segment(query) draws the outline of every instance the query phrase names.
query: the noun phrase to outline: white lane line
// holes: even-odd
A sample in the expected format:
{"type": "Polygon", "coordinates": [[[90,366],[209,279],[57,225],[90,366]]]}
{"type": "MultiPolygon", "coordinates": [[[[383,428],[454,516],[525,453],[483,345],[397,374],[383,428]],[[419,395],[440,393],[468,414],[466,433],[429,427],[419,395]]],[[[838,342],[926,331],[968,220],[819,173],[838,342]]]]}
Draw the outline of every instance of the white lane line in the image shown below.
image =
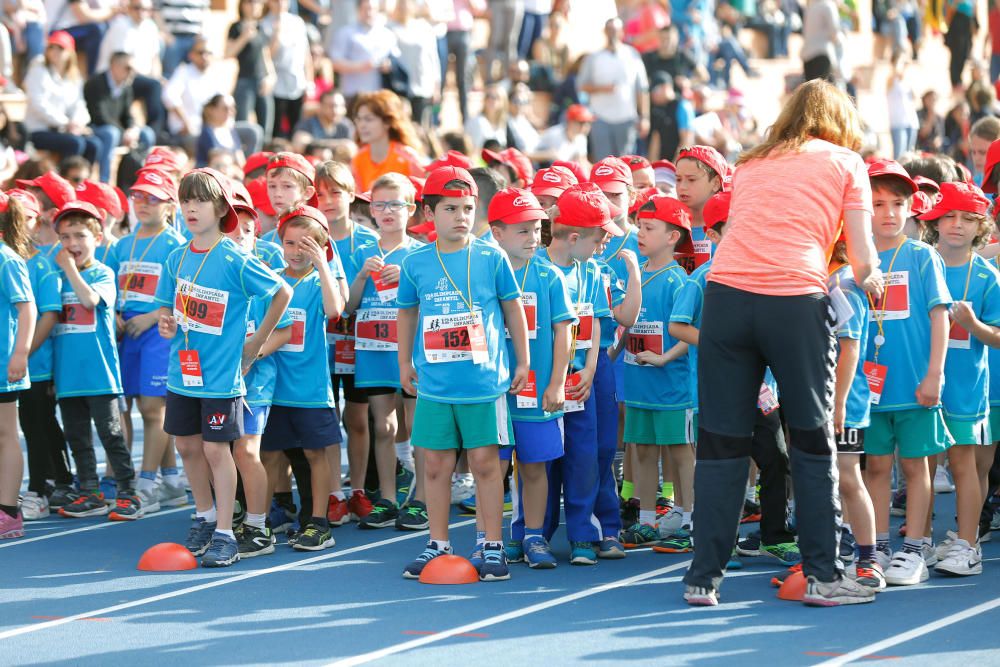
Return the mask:
{"type": "MultiPolygon", "coordinates": [[[[235,576],[204,583],[157,595],[94,610],[88,611],[57,619],[0,632],[0,640],[11,638],[53,628],[85,618],[102,617],[121,611],[189,594],[271,574],[295,569],[302,566],[333,559],[428,535],[429,531],[423,530],[339,551],[308,558],[290,563],[245,573],[235,576]]],[[[449,529],[455,529],[475,523],[475,518],[450,524],[449,529]]]]}
{"type": "MultiPolygon", "coordinates": [[[[126,525],[134,523],[130,521],[108,521],[83,527],[55,533],[33,537],[17,539],[0,543],[0,549],[24,545],[34,542],[111,527],[118,525],[126,525]]],[[[182,507],[160,511],[144,517],[139,521],[145,521],[183,511],[193,512],[193,503],[182,507]]],[[[62,519],[68,523],[73,521],[72,519],[62,519]]],[[[27,525],[30,527],[30,521],[27,525]]]]}
{"type": "Polygon", "coordinates": [[[599,585],[532,605],[496,616],[453,628],[370,652],[332,662],[326,667],[350,667],[378,660],[413,649],[444,640],[457,635],[471,632],[581,599],[657,577],[676,570],[688,567],[692,561],[688,560],[641,574],[599,585]]]}
{"type": "Polygon", "coordinates": [[[1000,597],[994,599],[965,610],[919,626],[908,631],[878,642],[872,643],[845,654],[820,663],[817,667],[840,667],[873,654],[923,636],[994,609],[1000,606],[1000,597]]]}

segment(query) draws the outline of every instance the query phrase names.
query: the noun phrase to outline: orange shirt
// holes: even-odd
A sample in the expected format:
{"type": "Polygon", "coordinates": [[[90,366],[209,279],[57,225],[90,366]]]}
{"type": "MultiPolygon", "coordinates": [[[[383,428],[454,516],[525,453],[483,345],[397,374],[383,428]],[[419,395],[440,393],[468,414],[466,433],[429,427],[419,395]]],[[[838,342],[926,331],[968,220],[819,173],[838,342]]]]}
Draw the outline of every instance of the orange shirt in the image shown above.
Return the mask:
{"type": "Polygon", "coordinates": [[[872,211],[870,183],[864,163],[857,153],[822,140],[810,140],[797,152],[785,153],[751,161],[738,167],[734,176],[730,215],[723,242],[716,251],[708,280],[757,294],[788,296],[826,292],[828,254],[840,232],[844,210],[872,211]]]}
{"type": "Polygon", "coordinates": [[[416,152],[407,146],[397,142],[390,142],[388,154],[382,162],[376,163],[371,158],[370,145],[362,147],[352,161],[352,167],[358,192],[367,192],[375,181],[382,175],[393,172],[408,176],[423,177],[424,172],[416,152]]]}

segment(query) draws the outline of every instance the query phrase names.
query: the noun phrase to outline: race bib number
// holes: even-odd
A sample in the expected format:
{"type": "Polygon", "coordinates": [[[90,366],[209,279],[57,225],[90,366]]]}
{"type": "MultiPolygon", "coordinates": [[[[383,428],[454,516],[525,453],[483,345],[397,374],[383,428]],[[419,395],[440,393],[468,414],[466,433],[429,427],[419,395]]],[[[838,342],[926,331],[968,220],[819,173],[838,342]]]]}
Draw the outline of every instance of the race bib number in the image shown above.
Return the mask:
{"type": "Polygon", "coordinates": [[[120,266],[118,275],[119,291],[119,305],[123,304],[128,300],[145,303],[153,303],[157,286],[162,270],[162,264],[150,262],[126,261],[120,266]]]}
{"type": "Polygon", "coordinates": [[[454,314],[424,316],[422,330],[425,358],[430,363],[441,363],[461,361],[471,361],[477,364],[485,363],[489,360],[485,332],[479,311],[454,314]]]}
{"type": "Polygon", "coordinates": [[[62,307],[54,333],[57,335],[91,333],[96,332],[96,324],[95,311],[84,307],[79,300],[74,292],[63,292],[62,296],[62,307]]]}
{"type": "Polygon", "coordinates": [[[768,384],[762,383],[759,392],[757,407],[764,415],[769,415],[775,411],[779,406],[777,397],[768,384]]]}
{"type": "Polygon", "coordinates": [[[879,404],[884,387],[885,380],[887,375],[887,366],[868,361],[863,363],[863,371],[867,379],[871,396],[870,399],[871,404],[875,405],[879,404]]]}
{"type": "Polygon", "coordinates": [[[908,271],[894,271],[884,275],[885,283],[885,289],[881,298],[877,299],[870,311],[870,321],[877,321],[880,317],[884,320],[897,320],[906,319],[910,316],[908,288],[908,271]]]}
{"type": "Polygon", "coordinates": [[[355,324],[355,312],[348,318],[328,319],[326,329],[326,339],[328,344],[332,345],[338,340],[346,338],[353,339],[355,324]]]}
{"type": "Polygon", "coordinates": [[[649,351],[659,355],[663,353],[663,322],[638,322],[629,329],[627,334],[624,358],[625,364],[640,365],[635,356],[644,351],[649,351]]]}
{"type": "Polygon", "coordinates": [[[357,311],[355,331],[355,349],[369,351],[394,351],[398,350],[397,324],[398,308],[371,308],[357,311]]]}
{"type": "Polygon", "coordinates": [[[952,320],[950,324],[948,342],[948,347],[956,349],[970,349],[971,345],[970,333],[956,321],[952,320]]]}
{"type": "Polygon", "coordinates": [[[381,279],[381,270],[370,274],[376,290],[377,295],[382,303],[394,302],[398,294],[398,281],[390,283],[381,279]]]}
{"type": "Polygon", "coordinates": [[[579,373],[572,373],[567,376],[564,387],[565,394],[564,397],[564,406],[563,411],[567,413],[583,411],[585,408],[584,402],[572,399],[568,395],[568,391],[580,384],[581,380],[579,373]]]}
{"type": "Polygon", "coordinates": [[[574,337],[576,342],[575,346],[577,350],[588,350],[592,348],[593,344],[593,317],[594,311],[593,304],[587,303],[580,303],[577,308],[577,316],[579,320],[578,324],[574,325],[574,337]]]}
{"type": "Polygon", "coordinates": [[[691,241],[694,248],[693,263],[694,269],[696,269],[703,265],[711,259],[712,253],[712,242],[707,239],[691,241]]]}
{"type": "MultiPolygon", "coordinates": [[[[525,314],[527,323],[528,339],[535,339],[537,336],[537,293],[523,292],[521,297],[521,301],[525,314]]],[[[509,330],[505,326],[505,332],[506,338],[510,338],[509,330]]]]}
{"type": "Polygon", "coordinates": [[[229,296],[229,292],[200,286],[188,281],[180,279],[177,284],[177,291],[175,295],[174,314],[182,330],[187,331],[219,336],[221,335],[229,296]]]}
{"type": "Polygon", "coordinates": [[[516,407],[520,409],[534,409],[538,407],[538,394],[536,380],[536,375],[534,370],[529,370],[528,380],[523,390],[516,395],[516,407]]]}
{"type": "Polygon", "coordinates": [[[287,313],[292,321],[291,331],[292,333],[291,338],[288,343],[279,348],[279,352],[302,352],[304,348],[305,329],[307,320],[306,311],[300,308],[288,308],[287,313]]]}
{"type": "Polygon", "coordinates": [[[186,387],[203,387],[203,382],[202,371],[199,354],[197,350],[179,350],[179,359],[183,385],[186,387]]]}
{"type": "Polygon", "coordinates": [[[344,337],[334,341],[334,373],[340,375],[347,375],[355,373],[355,344],[356,342],[354,338],[344,337]]]}

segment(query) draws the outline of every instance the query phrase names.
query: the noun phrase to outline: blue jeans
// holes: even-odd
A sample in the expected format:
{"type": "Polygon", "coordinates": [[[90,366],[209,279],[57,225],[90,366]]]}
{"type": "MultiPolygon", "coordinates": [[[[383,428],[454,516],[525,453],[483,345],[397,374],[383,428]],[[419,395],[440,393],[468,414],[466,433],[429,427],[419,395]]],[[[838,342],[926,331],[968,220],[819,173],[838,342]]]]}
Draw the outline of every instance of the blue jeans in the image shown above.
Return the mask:
{"type": "Polygon", "coordinates": [[[615,156],[633,153],[637,137],[636,120],[630,120],[620,123],[610,123],[597,118],[592,125],[590,136],[590,145],[591,161],[595,162],[609,156],[615,156]]]}
{"type": "Polygon", "coordinates": [[[739,43],[734,38],[723,38],[719,43],[713,59],[722,60],[722,64],[717,68],[714,64],[710,69],[711,82],[714,87],[729,88],[731,80],[731,68],[734,60],[739,63],[745,73],[749,73],[751,69],[745,53],[739,43]]]}
{"type": "Polygon", "coordinates": [[[1000,54],[992,54],[990,60],[990,74],[991,82],[996,82],[999,77],[1000,79],[1000,54]]]}
{"type": "Polygon", "coordinates": [[[30,133],[29,139],[36,149],[48,151],[55,153],[62,157],[73,155],[81,155],[91,162],[96,162],[102,148],[101,139],[94,135],[79,135],[63,132],[44,130],[30,133]]]}
{"type": "Polygon", "coordinates": [[[249,121],[249,113],[252,108],[256,116],[256,123],[264,130],[264,142],[270,142],[274,120],[274,96],[264,96],[259,93],[259,81],[253,78],[239,77],[236,82],[234,93],[236,108],[235,121],[249,121]]]}
{"type": "Polygon", "coordinates": [[[518,57],[524,60],[531,60],[531,55],[533,44],[540,38],[548,20],[548,14],[538,14],[525,11],[517,47],[518,57]]]}
{"type": "Polygon", "coordinates": [[[76,50],[85,54],[87,59],[87,72],[89,76],[95,74],[99,54],[100,46],[107,28],[107,24],[102,22],[76,26],[65,29],[74,39],[76,43],[76,50]]]}
{"type": "Polygon", "coordinates": [[[196,35],[179,34],[181,35],[174,35],[174,40],[171,44],[164,46],[162,58],[163,79],[169,79],[177,67],[183,62],[188,62],[189,58],[189,53],[197,37],[196,35]]]}
{"type": "MultiPolygon", "coordinates": [[[[99,176],[101,181],[107,183],[110,179],[112,157],[116,148],[120,145],[122,136],[122,129],[112,125],[90,126],[94,134],[100,141],[100,145],[97,155],[97,160],[99,167],[99,176]]],[[[141,147],[148,148],[156,144],[156,138],[154,132],[148,127],[141,127],[139,143],[141,147]]]]}
{"type": "Polygon", "coordinates": [[[893,159],[898,160],[902,154],[913,150],[915,146],[917,134],[917,128],[913,127],[891,127],[890,131],[893,147],[893,159]]]}
{"type": "Polygon", "coordinates": [[[26,48],[25,53],[26,59],[28,62],[44,52],[45,40],[43,24],[32,22],[26,24],[23,32],[23,36],[26,48]]]}

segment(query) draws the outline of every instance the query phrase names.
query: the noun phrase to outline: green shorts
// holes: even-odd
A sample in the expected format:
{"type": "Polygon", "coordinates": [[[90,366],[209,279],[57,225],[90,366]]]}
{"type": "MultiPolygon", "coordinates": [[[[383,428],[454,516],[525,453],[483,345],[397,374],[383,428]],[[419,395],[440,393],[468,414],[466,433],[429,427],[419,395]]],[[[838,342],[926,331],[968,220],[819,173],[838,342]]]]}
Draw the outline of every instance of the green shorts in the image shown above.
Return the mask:
{"type": "Polygon", "coordinates": [[[991,432],[989,420],[985,418],[978,421],[960,421],[946,417],[945,420],[946,425],[955,445],[992,445],[991,432]]]}
{"type": "Polygon", "coordinates": [[[990,406],[989,421],[989,433],[992,438],[1000,438],[1000,406],[990,406]]]}
{"type": "Polygon", "coordinates": [[[501,396],[494,402],[467,404],[448,404],[417,397],[411,439],[413,446],[436,450],[467,449],[494,445],[509,446],[514,444],[512,423],[510,418],[506,396],[501,396]]]}
{"type": "Polygon", "coordinates": [[[865,453],[869,455],[891,455],[898,449],[900,458],[917,458],[934,455],[946,451],[954,442],[945,424],[942,409],[918,409],[871,413],[871,424],[865,433],[864,446],[865,453]]]}
{"type": "Polygon", "coordinates": [[[630,406],[626,406],[624,437],[624,441],[628,443],[647,445],[673,445],[694,443],[697,430],[696,415],[692,409],[674,410],[655,410],[630,406]]]}

